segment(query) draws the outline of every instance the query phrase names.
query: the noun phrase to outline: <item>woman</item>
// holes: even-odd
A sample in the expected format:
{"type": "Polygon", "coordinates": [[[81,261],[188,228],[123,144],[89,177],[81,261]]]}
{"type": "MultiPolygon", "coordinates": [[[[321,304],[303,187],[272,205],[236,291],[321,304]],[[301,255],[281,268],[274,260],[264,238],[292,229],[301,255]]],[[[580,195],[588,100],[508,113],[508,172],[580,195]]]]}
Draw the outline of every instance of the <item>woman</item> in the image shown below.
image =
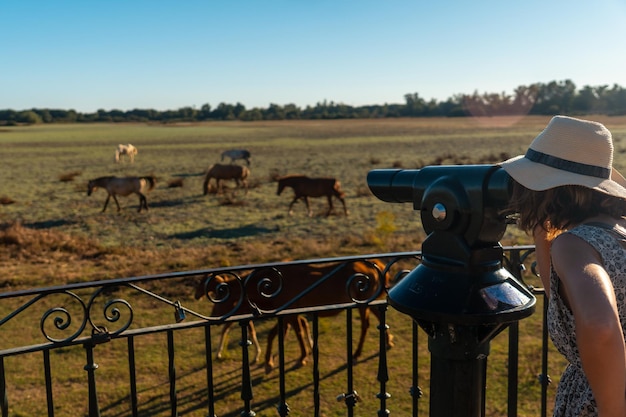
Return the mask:
{"type": "Polygon", "coordinates": [[[599,416],[604,417],[626,417],[626,352],[624,336],[626,329],[626,207],[626,180],[612,167],[613,146],[611,133],[600,123],[556,115],[532,142],[526,154],[508,160],[500,164],[514,180],[511,208],[519,214],[519,226],[534,237],[539,271],[549,298],[548,327],[552,341],[569,363],[561,378],[557,391],[554,416],[565,417],[599,416]]]}

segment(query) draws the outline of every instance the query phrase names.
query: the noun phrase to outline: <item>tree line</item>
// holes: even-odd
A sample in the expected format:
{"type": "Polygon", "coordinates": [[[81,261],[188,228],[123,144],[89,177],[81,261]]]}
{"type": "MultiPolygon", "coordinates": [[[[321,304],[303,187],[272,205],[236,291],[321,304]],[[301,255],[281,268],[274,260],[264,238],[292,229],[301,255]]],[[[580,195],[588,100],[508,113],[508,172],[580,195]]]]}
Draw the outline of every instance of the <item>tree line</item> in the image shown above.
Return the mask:
{"type": "Polygon", "coordinates": [[[502,93],[488,93],[458,94],[444,101],[425,100],[416,93],[405,94],[403,104],[392,104],[353,106],[324,100],[313,106],[299,107],[294,104],[279,105],[271,104],[266,108],[255,107],[248,110],[241,102],[236,104],[220,103],[214,108],[209,104],[204,104],[198,109],[194,107],[183,107],[176,110],[159,111],[151,109],[116,110],[99,110],[93,113],[81,113],[74,110],[48,109],[10,110],[0,110],[0,125],[10,125],[54,123],[119,122],[158,122],[162,123],[236,120],[243,121],[277,120],[346,119],[376,118],[494,116],[519,115],[527,114],[542,115],[564,114],[575,115],[593,114],[626,115],[626,89],[618,85],[585,86],[579,89],[570,79],[517,87],[512,94],[502,93]]]}

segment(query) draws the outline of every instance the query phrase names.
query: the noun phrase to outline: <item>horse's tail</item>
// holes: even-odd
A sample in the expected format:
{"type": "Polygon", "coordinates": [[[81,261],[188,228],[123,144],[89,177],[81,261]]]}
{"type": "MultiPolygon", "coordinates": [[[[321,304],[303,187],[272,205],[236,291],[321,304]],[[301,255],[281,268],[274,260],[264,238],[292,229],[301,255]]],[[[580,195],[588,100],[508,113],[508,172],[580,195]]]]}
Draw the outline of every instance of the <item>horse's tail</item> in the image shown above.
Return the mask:
{"type": "Polygon", "coordinates": [[[115,152],[115,159],[114,157],[115,162],[119,162],[119,160],[120,154],[118,149],[116,149],[115,152]]]}
{"type": "Polygon", "coordinates": [[[154,187],[156,183],[156,180],[154,176],[145,176],[141,178],[147,181],[149,185],[148,191],[152,190],[154,187]]]}

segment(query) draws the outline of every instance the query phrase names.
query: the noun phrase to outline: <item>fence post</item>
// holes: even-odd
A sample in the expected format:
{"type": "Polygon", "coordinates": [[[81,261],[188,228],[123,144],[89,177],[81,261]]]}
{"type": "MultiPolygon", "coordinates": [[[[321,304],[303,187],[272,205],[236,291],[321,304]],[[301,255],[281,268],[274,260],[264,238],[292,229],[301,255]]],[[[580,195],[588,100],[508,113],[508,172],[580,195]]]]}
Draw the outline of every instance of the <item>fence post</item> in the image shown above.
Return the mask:
{"type": "Polygon", "coordinates": [[[0,407],[2,411],[2,417],[8,417],[8,399],[7,395],[6,386],[4,366],[4,357],[0,357],[0,407]]]}
{"type": "Polygon", "coordinates": [[[89,403],[89,417],[100,417],[100,412],[98,402],[96,384],[95,374],[95,370],[98,369],[98,365],[94,362],[93,349],[96,344],[92,342],[88,342],[83,345],[86,351],[87,363],[84,368],[88,374],[88,381],[89,403]]]}

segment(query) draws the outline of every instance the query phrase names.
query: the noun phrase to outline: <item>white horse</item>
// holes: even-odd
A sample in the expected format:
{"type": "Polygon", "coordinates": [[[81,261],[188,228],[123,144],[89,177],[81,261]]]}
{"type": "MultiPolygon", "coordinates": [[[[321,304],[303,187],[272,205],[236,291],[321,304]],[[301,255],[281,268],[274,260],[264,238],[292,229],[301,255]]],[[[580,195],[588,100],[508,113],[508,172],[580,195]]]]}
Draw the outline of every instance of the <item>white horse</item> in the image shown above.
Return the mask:
{"type": "Polygon", "coordinates": [[[131,144],[123,145],[125,144],[119,144],[115,151],[115,162],[120,162],[120,157],[124,155],[128,156],[129,159],[131,163],[134,162],[134,157],[138,152],[136,147],[131,144]]]}

